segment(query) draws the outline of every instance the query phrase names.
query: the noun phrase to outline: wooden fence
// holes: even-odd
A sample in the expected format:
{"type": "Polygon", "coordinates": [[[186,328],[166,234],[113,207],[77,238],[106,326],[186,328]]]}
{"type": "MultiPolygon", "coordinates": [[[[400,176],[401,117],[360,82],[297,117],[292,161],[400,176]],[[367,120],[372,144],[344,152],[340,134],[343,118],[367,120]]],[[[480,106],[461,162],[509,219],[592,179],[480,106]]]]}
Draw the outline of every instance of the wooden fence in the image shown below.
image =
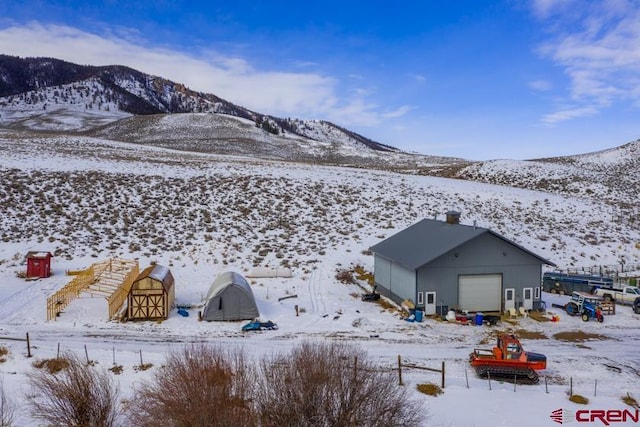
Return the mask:
{"type": "Polygon", "coordinates": [[[85,271],[78,272],[70,282],[47,299],[47,320],[53,320],[75,299],[83,293],[92,297],[97,296],[105,297],[108,301],[109,311],[108,315],[111,320],[123,304],[132,285],[139,272],[139,266],[137,261],[120,259],[109,259],[103,262],[95,263],[85,271]]]}
{"type": "Polygon", "coordinates": [[[398,355],[398,369],[399,385],[403,385],[402,376],[402,372],[403,368],[406,369],[416,369],[423,370],[440,373],[441,375],[441,388],[444,389],[445,387],[445,363],[446,362],[442,361],[441,368],[439,369],[427,367],[419,366],[415,364],[411,364],[403,363],[401,359],[401,355],[398,355]]]}
{"type": "MultiPolygon", "coordinates": [[[[0,337],[0,341],[5,340],[19,341],[23,341],[26,342],[27,356],[28,358],[32,357],[31,351],[31,347],[29,334],[27,331],[26,336],[26,338],[18,338],[14,337],[2,336],[0,337]]],[[[1,410],[1,406],[0,404],[0,408],[1,410]]],[[[2,425],[1,422],[0,425],[2,425]]]]}

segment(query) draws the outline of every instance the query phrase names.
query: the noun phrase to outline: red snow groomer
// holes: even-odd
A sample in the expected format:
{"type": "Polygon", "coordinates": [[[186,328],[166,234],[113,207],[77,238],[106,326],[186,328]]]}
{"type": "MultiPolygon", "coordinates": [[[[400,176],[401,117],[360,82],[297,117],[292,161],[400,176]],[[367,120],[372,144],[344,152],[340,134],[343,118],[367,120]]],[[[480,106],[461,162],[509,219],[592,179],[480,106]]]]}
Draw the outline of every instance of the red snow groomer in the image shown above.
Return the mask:
{"type": "Polygon", "coordinates": [[[529,352],[524,351],[519,340],[513,334],[502,334],[497,339],[497,345],[491,349],[475,349],[470,355],[470,362],[480,377],[484,378],[488,377],[492,379],[511,382],[516,382],[520,384],[536,384],[540,380],[536,371],[546,369],[546,356],[542,354],[529,352]]]}

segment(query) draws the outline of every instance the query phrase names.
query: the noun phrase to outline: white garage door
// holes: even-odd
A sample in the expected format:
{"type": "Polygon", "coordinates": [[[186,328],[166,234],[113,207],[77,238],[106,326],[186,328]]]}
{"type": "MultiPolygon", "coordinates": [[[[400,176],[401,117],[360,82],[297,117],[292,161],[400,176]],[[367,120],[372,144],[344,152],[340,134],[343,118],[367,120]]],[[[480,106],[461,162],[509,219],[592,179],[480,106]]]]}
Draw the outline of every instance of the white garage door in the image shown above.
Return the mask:
{"type": "Polygon", "coordinates": [[[501,279],[501,275],[494,275],[469,275],[459,276],[458,297],[459,295],[459,306],[461,310],[478,311],[501,311],[501,290],[502,286],[501,279]]]}

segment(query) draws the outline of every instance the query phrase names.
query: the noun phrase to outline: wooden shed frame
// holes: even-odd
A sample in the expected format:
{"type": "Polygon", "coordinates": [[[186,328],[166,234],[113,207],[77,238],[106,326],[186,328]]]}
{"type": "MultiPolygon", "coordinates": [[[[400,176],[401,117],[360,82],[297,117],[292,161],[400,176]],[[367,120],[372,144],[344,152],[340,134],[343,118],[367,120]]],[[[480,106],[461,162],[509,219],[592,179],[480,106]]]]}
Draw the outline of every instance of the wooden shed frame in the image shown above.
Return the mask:
{"type": "Polygon", "coordinates": [[[125,301],[134,279],[139,275],[139,264],[136,260],[116,259],[109,259],[102,262],[94,263],[87,269],[78,273],[70,282],[47,299],[47,320],[53,320],[75,299],[84,293],[92,297],[98,296],[106,298],[108,302],[108,316],[110,320],[121,316],[120,310],[125,301]]]}
{"type": "Polygon", "coordinates": [[[129,291],[127,298],[127,320],[155,320],[168,318],[170,312],[174,305],[175,297],[175,292],[174,279],[169,268],[157,264],[146,267],[134,281],[129,291]]]}

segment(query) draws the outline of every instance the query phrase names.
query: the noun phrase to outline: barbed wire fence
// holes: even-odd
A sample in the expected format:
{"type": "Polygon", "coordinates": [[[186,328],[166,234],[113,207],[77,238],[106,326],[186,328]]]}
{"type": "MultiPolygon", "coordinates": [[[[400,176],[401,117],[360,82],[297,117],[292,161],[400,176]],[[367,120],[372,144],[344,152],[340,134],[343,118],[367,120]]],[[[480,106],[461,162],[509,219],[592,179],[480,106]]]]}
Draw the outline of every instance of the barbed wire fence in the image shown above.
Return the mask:
{"type": "MultiPolygon", "coordinates": [[[[640,401],[640,382],[633,382],[625,383],[616,375],[622,373],[622,369],[612,367],[612,375],[608,376],[595,375],[560,377],[539,372],[539,382],[535,384],[520,384],[516,381],[508,381],[477,377],[474,369],[470,366],[464,366],[459,363],[452,363],[446,364],[446,374],[436,369],[429,369],[437,373],[425,373],[416,363],[404,361],[402,365],[403,381],[404,385],[412,385],[427,382],[436,384],[441,381],[440,377],[442,374],[442,384],[448,387],[459,387],[476,390],[481,389],[488,391],[507,390],[515,392],[525,390],[529,392],[534,391],[543,394],[555,394],[569,397],[573,395],[580,395],[587,398],[604,397],[617,398],[621,399],[626,396],[633,396],[640,401]]],[[[428,364],[435,367],[442,365],[444,370],[446,360],[430,360],[428,364]]]]}

